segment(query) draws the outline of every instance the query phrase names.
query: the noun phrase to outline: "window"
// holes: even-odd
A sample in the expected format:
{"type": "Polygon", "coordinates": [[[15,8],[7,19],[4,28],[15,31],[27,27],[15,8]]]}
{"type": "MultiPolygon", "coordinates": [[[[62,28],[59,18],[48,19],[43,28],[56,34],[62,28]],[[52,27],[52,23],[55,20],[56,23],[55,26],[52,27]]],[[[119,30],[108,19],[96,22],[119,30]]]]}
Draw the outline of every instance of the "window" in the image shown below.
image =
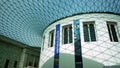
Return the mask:
{"type": "Polygon", "coordinates": [[[14,68],[17,68],[17,61],[15,61],[14,64],[14,68]]]}
{"type": "Polygon", "coordinates": [[[9,60],[7,59],[5,63],[5,64],[4,68],[9,68],[9,60]]]}
{"type": "Polygon", "coordinates": [[[43,43],[42,50],[44,50],[44,48],[45,36],[43,36],[43,43]]]}
{"type": "Polygon", "coordinates": [[[31,66],[33,66],[33,61],[34,59],[32,54],[27,54],[26,61],[26,67],[31,66]]]}
{"type": "Polygon", "coordinates": [[[73,43],[72,42],[72,25],[66,25],[68,26],[63,26],[63,44],[73,43]]]}
{"type": "Polygon", "coordinates": [[[49,37],[49,47],[53,47],[54,43],[54,30],[52,30],[51,32],[50,30],[49,37]]]}
{"type": "Polygon", "coordinates": [[[107,22],[107,26],[109,34],[110,40],[112,42],[118,42],[118,39],[116,31],[116,23],[114,22],[107,22]]]}
{"type": "Polygon", "coordinates": [[[30,63],[27,65],[32,66],[32,62],[28,62],[30,63]]]}
{"type": "Polygon", "coordinates": [[[35,57],[34,66],[34,67],[38,68],[39,58],[40,57],[35,57]]]}
{"type": "Polygon", "coordinates": [[[96,41],[96,38],[94,26],[94,22],[84,22],[83,27],[84,36],[84,40],[85,42],[89,42],[96,41]]]}

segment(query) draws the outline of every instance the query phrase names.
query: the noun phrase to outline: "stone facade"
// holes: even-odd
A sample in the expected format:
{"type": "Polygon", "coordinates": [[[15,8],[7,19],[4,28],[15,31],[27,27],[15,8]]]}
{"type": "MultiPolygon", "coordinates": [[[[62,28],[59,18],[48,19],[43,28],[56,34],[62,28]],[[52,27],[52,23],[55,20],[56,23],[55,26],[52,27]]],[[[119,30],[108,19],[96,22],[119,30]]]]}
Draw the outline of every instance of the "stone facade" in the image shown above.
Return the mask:
{"type": "Polygon", "coordinates": [[[12,40],[3,36],[0,36],[0,68],[28,68],[32,67],[33,68],[38,68],[39,59],[40,51],[40,47],[34,47],[28,46],[19,42],[12,40]]]}

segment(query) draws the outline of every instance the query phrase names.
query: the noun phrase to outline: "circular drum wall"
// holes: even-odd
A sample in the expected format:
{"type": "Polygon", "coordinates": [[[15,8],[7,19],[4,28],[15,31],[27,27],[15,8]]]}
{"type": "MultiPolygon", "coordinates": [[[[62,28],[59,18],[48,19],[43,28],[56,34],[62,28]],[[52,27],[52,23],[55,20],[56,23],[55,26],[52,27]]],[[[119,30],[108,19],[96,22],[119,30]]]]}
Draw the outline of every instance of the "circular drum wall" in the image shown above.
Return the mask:
{"type": "Polygon", "coordinates": [[[41,52],[40,64],[40,68],[53,68],[54,64],[54,55],[55,43],[56,25],[59,24],[60,24],[60,45],[59,50],[60,48],[59,59],[59,68],[75,68],[75,58],[74,41],[74,31],[73,24],[74,20],[79,20],[80,34],[82,52],[83,68],[102,68],[105,66],[115,66],[120,64],[120,27],[120,16],[118,15],[103,13],[92,13],[90,14],[85,14],[68,17],[57,21],[51,24],[44,30],[43,37],[43,42],[41,52]],[[66,38],[67,36],[67,40],[66,38]]]}

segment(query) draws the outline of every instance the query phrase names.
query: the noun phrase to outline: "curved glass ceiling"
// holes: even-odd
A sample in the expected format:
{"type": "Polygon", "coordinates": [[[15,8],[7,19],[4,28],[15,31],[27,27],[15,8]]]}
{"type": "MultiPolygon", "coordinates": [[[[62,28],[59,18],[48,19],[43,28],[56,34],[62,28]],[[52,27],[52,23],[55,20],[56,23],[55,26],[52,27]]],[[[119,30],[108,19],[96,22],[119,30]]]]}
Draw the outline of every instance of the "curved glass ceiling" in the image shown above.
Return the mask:
{"type": "Polygon", "coordinates": [[[0,0],[0,35],[3,35],[10,38],[28,45],[33,46],[41,46],[41,39],[42,33],[44,29],[47,26],[52,22],[63,17],[68,16],[79,13],[99,12],[110,12],[118,14],[120,14],[120,0],[0,0]]]}

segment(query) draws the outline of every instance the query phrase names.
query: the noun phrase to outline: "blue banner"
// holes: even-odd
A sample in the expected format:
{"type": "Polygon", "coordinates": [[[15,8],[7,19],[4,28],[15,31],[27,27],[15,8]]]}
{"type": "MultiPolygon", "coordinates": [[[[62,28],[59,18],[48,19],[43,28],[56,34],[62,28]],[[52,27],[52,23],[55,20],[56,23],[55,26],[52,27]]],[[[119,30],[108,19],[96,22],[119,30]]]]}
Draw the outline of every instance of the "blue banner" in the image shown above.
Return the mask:
{"type": "Polygon", "coordinates": [[[82,61],[82,55],[81,44],[80,31],[80,27],[79,22],[80,24],[79,20],[74,20],[74,24],[73,22],[74,26],[74,44],[75,48],[74,46],[75,50],[75,68],[83,68],[82,61]]]}
{"type": "Polygon", "coordinates": [[[59,68],[59,53],[60,49],[59,51],[60,47],[60,24],[58,24],[57,26],[56,24],[56,29],[55,40],[55,44],[54,57],[54,68],[59,68]]]}

